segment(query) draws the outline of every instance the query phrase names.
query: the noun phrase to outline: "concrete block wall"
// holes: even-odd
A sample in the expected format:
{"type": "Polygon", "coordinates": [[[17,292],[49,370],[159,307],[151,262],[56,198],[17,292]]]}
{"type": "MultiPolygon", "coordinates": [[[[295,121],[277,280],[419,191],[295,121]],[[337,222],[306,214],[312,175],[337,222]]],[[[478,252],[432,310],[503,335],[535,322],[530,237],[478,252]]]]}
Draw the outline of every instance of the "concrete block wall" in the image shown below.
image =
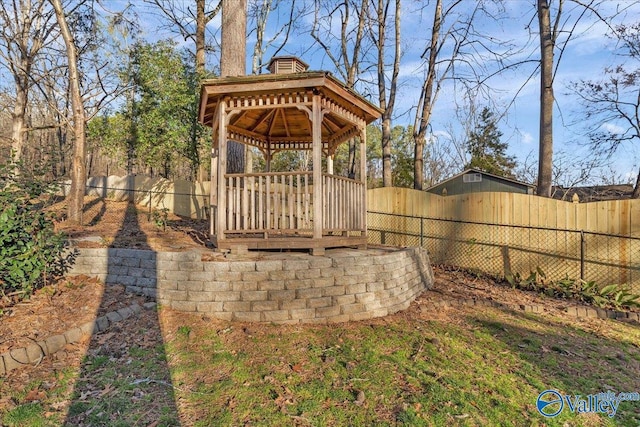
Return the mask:
{"type": "Polygon", "coordinates": [[[419,248],[384,248],[364,250],[346,249],[328,249],[323,257],[297,253],[254,253],[233,259],[203,260],[203,252],[156,252],[145,250],[108,248],[102,249],[81,249],[70,275],[82,274],[97,277],[109,284],[125,285],[129,291],[156,298],[158,303],[181,311],[206,313],[220,319],[240,321],[284,323],[326,323],[359,320],[383,316],[405,309],[424,290],[433,284],[433,275],[426,250],[419,248]]]}

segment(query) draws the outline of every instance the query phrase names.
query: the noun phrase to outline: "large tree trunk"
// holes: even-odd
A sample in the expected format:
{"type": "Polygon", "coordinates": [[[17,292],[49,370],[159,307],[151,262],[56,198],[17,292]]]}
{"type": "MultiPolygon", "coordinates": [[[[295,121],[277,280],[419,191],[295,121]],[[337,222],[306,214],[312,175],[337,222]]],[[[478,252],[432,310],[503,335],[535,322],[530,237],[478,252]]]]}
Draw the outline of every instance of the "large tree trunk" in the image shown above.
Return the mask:
{"type": "MultiPolygon", "coordinates": [[[[242,76],[246,74],[246,14],[247,4],[246,0],[222,0],[222,26],[221,49],[221,58],[220,65],[221,77],[232,76],[242,76]]],[[[227,147],[227,173],[245,173],[245,168],[244,147],[240,143],[233,141],[229,141],[227,147]]]]}
{"type": "Polygon", "coordinates": [[[14,31],[8,31],[2,35],[3,41],[7,46],[7,56],[13,59],[9,64],[9,68],[12,72],[15,85],[15,94],[16,98],[12,115],[12,161],[16,162],[21,159],[25,148],[25,135],[27,109],[29,90],[32,84],[30,81],[33,62],[42,45],[42,40],[33,38],[33,34],[45,34],[40,26],[44,19],[40,14],[42,10],[42,3],[20,2],[16,5],[15,1],[12,7],[8,4],[2,6],[2,17],[4,21],[12,20],[12,22],[4,22],[5,27],[10,28],[14,31]]]}
{"type": "Polygon", "coordinates": [[[74,147],[73,160],[71,172],[71,187],[68,199],[68,220],[82,224],[83,205],[86,186],[86,175],[85,160],[86,154],[85,121],[85,112],[83,102],[81,95],[78,65],[77,49],[72,35],[67,24],[60,0],[51,0],[67,51],[70,85],[69,89],[71,93],[73,114],[74,130],[74,147]]]}
{"type": "Polygon", "coordinates": [[[552,181],[553,147],[553,130],[552,123],[554,98],[553,87],[554,38],[552,32],[551,26],[549,5],[547,0],[538,0],[537,4],[540,35],[541,61],[540,107],[539,150],[539,160],[537,194],[546,197],[551,197],[552,181]]]}

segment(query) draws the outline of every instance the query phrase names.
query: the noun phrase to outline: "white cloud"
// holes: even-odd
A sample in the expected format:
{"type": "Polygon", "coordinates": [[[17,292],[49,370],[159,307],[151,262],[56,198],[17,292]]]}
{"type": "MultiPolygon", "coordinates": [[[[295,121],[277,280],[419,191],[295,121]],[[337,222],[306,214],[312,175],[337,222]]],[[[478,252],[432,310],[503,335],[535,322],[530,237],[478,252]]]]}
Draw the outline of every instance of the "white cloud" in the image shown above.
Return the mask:
{"type": "Polygon", "coordinates": [[[519,132],[521,137],[521,142],[524,144],[532,144],[534,141],[534,139],[532,135],[528,132],[519,132]]]}
{"type": "Polygon", "coordinates": [[[432,139],[438,140],[439,139],[452,139],[452,137],[450,133],[446,131],[442,130],[437,130],[431,133],[432,139]]]}
{"type": "Polygon", "coordinates": [[[607,132],[611,134],[620,134],[624,133],[624,128],[613,123],[605,123],[600,126],[600,128],[607,132]]]}

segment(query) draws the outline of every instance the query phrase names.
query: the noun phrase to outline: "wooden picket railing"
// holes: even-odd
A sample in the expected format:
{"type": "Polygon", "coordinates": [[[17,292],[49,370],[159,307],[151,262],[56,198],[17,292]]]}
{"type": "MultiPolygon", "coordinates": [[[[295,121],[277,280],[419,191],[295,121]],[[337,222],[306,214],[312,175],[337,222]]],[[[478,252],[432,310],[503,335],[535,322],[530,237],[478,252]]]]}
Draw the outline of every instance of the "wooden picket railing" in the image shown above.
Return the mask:
{"type": "Polygon", "coordinates": [[[355,180],[338,176],[323,173],[323,231],[327,232],[332,231],[345,231],[364,230],[366,221],[366,210],[364,194],[366,189],[363,183],[355,180]]]}
{"type": "Polygon", "coordinates": [[[226,187],[226,232],[234,233],[241,232],[260,232],[296,230],[301,233],[312,232],[312,193],[311,172],[285,172],[278,173],[230,174],[225,175],[226,187]]]}

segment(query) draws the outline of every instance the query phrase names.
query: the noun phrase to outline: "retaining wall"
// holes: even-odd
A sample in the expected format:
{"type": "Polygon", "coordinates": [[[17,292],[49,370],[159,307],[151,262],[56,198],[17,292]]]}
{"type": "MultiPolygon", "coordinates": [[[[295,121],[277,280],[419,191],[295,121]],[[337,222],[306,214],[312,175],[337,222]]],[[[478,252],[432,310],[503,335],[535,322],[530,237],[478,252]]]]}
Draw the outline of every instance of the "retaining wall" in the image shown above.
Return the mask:
{"type": "Polygon", "coordinates": [[[359,320],[383,316],[405,309],[425,289],[433,284],[433,275],[427,253],[423,248],[377,248],[365,250],[347,249],[328,249],[323,256],[314,256],[304,253],[279,253],[251,252],[247,255],[211,256],[211,252],[156,252],[144,250],[105,248],[101,249],[80,249],[75,265],[69,274],[95,276],[109,284],[124,284],[129,291],[156,298],[157,302],[181,311],[206,313],[225,320],[284,323],[325,323],[359,320]]]}

